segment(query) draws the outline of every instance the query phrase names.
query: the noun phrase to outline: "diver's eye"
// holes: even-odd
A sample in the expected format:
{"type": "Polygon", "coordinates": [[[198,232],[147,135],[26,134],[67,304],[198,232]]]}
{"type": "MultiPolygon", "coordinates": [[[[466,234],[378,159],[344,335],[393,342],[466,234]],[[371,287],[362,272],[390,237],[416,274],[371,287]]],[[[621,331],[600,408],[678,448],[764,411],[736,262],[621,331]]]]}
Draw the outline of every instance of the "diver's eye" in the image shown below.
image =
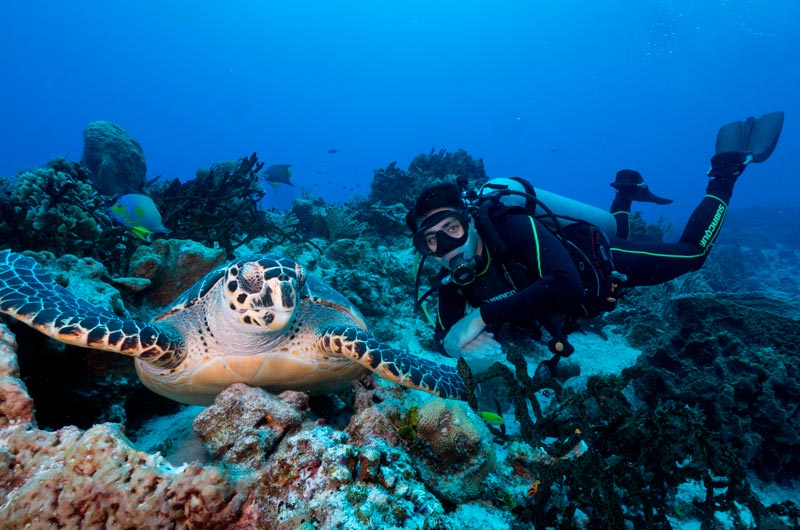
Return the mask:
{"type": "Polygon", "coordinates": [[[425,242],[427,246],[430,250],[435,251],[437,244],[437,240],[436,233],[432,234],[430,234],[425,237],[425,242]]]}
{"type": "Polygon", "coordinates": [[[444,232],[455,237],[460,237],[463,232],[463,228],[460,222],[454,220],[446,225],[444,228],[444,232]]]}

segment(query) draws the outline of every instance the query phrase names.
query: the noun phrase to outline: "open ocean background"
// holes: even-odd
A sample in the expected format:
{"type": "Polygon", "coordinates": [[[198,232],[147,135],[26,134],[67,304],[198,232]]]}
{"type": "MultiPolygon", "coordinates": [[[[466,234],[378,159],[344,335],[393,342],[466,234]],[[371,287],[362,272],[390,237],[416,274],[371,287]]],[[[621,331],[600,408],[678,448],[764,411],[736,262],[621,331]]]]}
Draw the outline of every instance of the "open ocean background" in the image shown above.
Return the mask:
{"type": "Polygon", "coordinates": [[[718,126],[776,110],[786,111],[786,124],[778,148],[768,163],[747,173],[736,189],[732,207],[786,205],[797,197],[796,170],[791,166],[799,139],[795,119],[800,99],[800,3],[793,0],[529,1],[243,1],[51,1],[5,2],[0,23],[0,176],[37,166],[57,156],[80,160],[83,128],[94,119],[116,122],[142,143],[151,177],[190,179],[197,168],[257,152],[262,162],[293,164],[295,188],[281,187],[269,200],[283,208],[305,188],[333,203],[368,192],[373,170],[395,161],[403,169],[415,155],[435,149],[464,150],[484,159],[489,177],[526,176],[538,186],[607,208],[613,192],[608,186],[618,168],[640,169],[656,193],[677,200],[671,207],[644,207],[647,218],[663,215],[681,225],[701,196],[718,126]]]}

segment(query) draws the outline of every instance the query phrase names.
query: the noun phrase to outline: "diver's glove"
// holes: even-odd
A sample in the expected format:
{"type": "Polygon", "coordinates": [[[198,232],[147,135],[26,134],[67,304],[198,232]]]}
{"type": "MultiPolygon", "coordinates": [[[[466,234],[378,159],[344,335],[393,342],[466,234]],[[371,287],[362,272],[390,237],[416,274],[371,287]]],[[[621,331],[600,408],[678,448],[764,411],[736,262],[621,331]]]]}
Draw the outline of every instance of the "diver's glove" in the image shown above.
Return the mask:
{"type": "Polygon", "coordinates": [[[742,174],[748,164],[752,162],[753,156],[746,153],[734,151],[716,153],[711,159],[711,168],[706,174],[711,177],[735,178],[742,174]]]}
{"type": "Polygon", "coordinates": [[[671,204],[673,200],[660,197],[652,193],[639,172],[631,169],[624,169],[617,172],[615,180],[609,185],[618,191],[619,195],[625,199],[638,202],[649,202],[661,205],[671,204]]]}

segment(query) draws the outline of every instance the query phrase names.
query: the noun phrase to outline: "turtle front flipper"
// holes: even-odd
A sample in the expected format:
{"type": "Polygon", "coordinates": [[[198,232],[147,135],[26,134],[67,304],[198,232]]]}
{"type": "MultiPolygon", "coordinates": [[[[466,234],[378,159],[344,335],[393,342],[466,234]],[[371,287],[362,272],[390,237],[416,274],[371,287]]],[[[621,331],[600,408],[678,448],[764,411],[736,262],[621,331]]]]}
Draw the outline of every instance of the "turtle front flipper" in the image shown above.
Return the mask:
{"type": "Polygon", "coordinates": [[[139,358],[160,368],[171,368],[179,365],[185,355],[182,340],[178,334],[165,327],[156,327],[141,321],[121,318],[107,311],[100,309],[77,297],[56,283],[36,261],[20,254],[5,250],[0,252],[0,312],[5,313],[54,339],[64,343],[89,348],[115,352],[139,358]]]}
{"type": "Polygon", "coordinates": [[[342,355],[359,363],[381,377],[407,387],[421,390],[445,398],[466,400],[466,392],[464,382],[455,367],[439,364],[413,355],[405,351],[394,348],[380,341],[368,332],[353,326],[335,326],[321,330],[317,340],[320,351],[342,355]]]}

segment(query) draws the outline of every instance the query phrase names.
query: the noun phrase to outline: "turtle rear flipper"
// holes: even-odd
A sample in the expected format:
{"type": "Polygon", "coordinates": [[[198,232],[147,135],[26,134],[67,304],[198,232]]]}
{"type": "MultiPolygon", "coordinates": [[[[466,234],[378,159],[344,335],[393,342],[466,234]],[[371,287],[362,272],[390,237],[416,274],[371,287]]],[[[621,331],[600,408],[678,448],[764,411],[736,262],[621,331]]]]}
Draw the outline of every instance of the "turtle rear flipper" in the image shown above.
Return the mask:
{"type": "Polygon", "coordinates": [[[466,400],[466,392],[464,382],[455,367],[436,363],[413,355],[405,351],[394,348],[380,341],[369,333],[354,326],[334,326],[320,331],[318,341],[318,345],[321,351],[342,355],[359,363],[381,377],[404,386],[424,391],[445,398],[466,400]]]}
{"type": "Polygon", "coordinates": [[[135,357],[161,368],[169,368],[179,365],[183,356],[183,341],[162,329],[138,320],[121,318],[107,311],[98,308],[74,295],[56,283],[38,263],[31,258],[8,250],[0,251],[0,312],[5,313],[52,338],[64,343],[88,348],[115,352],[135,357]]]}

